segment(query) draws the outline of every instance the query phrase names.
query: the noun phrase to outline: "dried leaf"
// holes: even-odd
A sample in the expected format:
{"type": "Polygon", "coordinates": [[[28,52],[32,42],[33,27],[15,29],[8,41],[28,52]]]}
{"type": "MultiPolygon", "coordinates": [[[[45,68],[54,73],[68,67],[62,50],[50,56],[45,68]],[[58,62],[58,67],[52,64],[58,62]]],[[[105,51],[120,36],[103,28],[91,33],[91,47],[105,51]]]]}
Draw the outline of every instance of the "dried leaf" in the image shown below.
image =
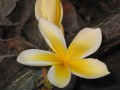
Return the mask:
{"type": "Polygon", "coordinates": [[[16,3],[17,0],[0,0],[0,25],[3,25],[8,26],[12,25],[12,22],[6,17],[13,11],[14,7],[15,9],[16,3]]]}

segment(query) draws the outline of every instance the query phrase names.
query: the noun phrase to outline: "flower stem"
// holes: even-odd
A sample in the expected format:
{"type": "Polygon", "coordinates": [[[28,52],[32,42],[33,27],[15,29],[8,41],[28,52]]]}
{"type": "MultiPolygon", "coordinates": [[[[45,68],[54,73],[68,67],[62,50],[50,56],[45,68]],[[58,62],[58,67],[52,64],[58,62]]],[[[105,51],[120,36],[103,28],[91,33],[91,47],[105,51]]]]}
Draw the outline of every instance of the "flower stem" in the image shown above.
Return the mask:
{"type": "Polygon", "coordinates": [[[46,90],[52,90],[53,87],[48,80],[47,75],[47,68],[45,67],[43,67],[41,68],[43,76],[45,83],[46,90]]]}
{"type": "Polygon", "coordinates": [[[47,74],[47,68],[46,67],[42,67],[41,69],[42,71],[43,77],[46,83],[48,81],[47,74]]]}

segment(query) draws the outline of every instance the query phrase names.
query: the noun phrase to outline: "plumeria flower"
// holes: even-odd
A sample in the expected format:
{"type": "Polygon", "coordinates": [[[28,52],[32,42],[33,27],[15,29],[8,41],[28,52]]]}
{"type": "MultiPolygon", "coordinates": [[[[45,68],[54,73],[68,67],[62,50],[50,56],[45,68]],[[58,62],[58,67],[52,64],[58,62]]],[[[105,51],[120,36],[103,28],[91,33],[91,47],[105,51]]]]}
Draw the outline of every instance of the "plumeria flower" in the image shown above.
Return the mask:
{"type": "Polygon", "coordinates": [[[48,20],[40,19],[39,21],[39,25],[40,31],[42,34],[47,43],[54,52],[46,51],[44,50],[32,49],[24,51],[18,56],[17,61],[22,64],[30,66],[51,66],[51,68],[49,70],[47,75],[49,82],[58,87],[61,88],[65,87],[69,82],[71,77],[71,73],[83,78],[91,79],[98,78],[102,77],[109,74],[110,73],[108,70],[106,65],[102,62],[97,59],[89,58],[84,58],[94,53],[99,47],[101,43],[102,38],[101,31],[99,28],[95,29],[90,28],[86,28],[80,31],[74,39],[70,45],[68,49],[67,48],[65,40],[63,35],[59,29],[59,28],[49,21],[48,20]]]}
{"type": "Polygon", "coordinates": [[[62,24],[61,23],[63,15],[63,10],[62,5],[60,0],[37,0],[35,6],[35,15],[38,21],[41,17],[42,18],[46,19],[50,21],[60,28],[62,31],[63,29],[62,24]]]}

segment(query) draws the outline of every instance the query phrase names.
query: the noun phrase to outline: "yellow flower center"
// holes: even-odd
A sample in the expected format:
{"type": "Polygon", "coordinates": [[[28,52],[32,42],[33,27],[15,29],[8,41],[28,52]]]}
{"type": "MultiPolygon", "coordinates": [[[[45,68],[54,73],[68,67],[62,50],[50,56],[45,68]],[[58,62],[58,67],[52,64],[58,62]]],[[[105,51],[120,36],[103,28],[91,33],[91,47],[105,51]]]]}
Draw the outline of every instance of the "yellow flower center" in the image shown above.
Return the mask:
{"type": "Polygon", "coordinates": [[[66,55],[62,56],[59,56],[59,59],[62,65],[67,65],[68,63],[68,59],[67,61],[66,55]]]}

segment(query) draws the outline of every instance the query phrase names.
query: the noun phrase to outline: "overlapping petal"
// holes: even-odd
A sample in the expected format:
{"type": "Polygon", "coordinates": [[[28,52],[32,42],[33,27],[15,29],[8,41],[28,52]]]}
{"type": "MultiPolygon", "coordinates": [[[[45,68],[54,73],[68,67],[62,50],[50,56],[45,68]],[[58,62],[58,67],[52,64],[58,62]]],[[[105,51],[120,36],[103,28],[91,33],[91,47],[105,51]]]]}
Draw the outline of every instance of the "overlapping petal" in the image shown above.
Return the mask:
{"type": "Polygon", "coordinates": [[[60,3],[61,11],[60,9],[61,14],[60,18],[59,25],[61,25],[63,17],[63,7],[61,1],[60,3]]]}
{"type": "Polygon", "coordinates": [[[57,26],[56,26],[52,23],[44,19],[40,19],[39,22],[39,28],[43,36],[48,44],[55,53],[61,56],[65,56],[67,50],[66,43],[64,37],[62,33],[57,26]]]}
{"type": "Polygon", "coordinates": [[[91,79],[95,78],[99,78],[109,74],[109,72],[106,65],[102,62],[96,59],[92,59],[90,58],[88,59],[74,60],[69,61],[70,68],[72,73],[80,77],[91,79]]]}
{"type": "Polygon", "coordinates": [[[48,80],[54,85],[60,88],[63,88],[64,87],[69,83],[71,75],[70,71],[68,67],[63,65],[56,65],[52,66],[48,72],[48,76],[47,74],[48,78],[48,80]]]}
{"type": "Polygon", "coordinates": [[[35,14],[38,21],[41,17],[42,18],[46,19],[50,21],[58,26],[62,25],[61,24],[63,14],[63,10],[60,0],[49,0],[51,1],[47,0],[37,0],[35,6],[35,14]]]}
{"type": "Polygon", "coordinates": [[[23,51],[19,56],[18,55],[17,61],[22,64],[30,66],[48,66],[56,64],[60,64],[60,62],[56,54],[53,53],[48,51],[34,49],[30,49],[28,50],[23,51]]]}
{"type": "Polygon", "coordinates": [[[60,26],[58,25],[62,22],[60,22],[61,16],[62,9],[61,11],[62,7],[61,9],[61,4],[60,0],[52,0],[50,1],[51,2],[47,1],[47,6],[46,10],[48,18],[48,20],[52,22],[58,26],[60,26]]]}
{"type": "Polygon", "coordinates": [[[69,58],[73,57],[76,58],[83,58],[92,54],[98,49],[101,43],[102,37],[101,30],[99,28],[95,29],[90,28],[86,28],[82,30],[81,30],[75,38],[70,45],[68,49],[67,56],[69,58]]]}
{"type": "Polygon", "coordinates": [[[35,15],[38,21],[40,18],[44,18],[47,19],[48,18],[47,15],[46,10],[46,6],[47,0],[36,0],[35,9],[35,15]]]}
{"type": "Polygon", "coordinates": [[[60,29],[62,32],[64,36],[64,28],[62,24],[60,25],[60,29]]]}

